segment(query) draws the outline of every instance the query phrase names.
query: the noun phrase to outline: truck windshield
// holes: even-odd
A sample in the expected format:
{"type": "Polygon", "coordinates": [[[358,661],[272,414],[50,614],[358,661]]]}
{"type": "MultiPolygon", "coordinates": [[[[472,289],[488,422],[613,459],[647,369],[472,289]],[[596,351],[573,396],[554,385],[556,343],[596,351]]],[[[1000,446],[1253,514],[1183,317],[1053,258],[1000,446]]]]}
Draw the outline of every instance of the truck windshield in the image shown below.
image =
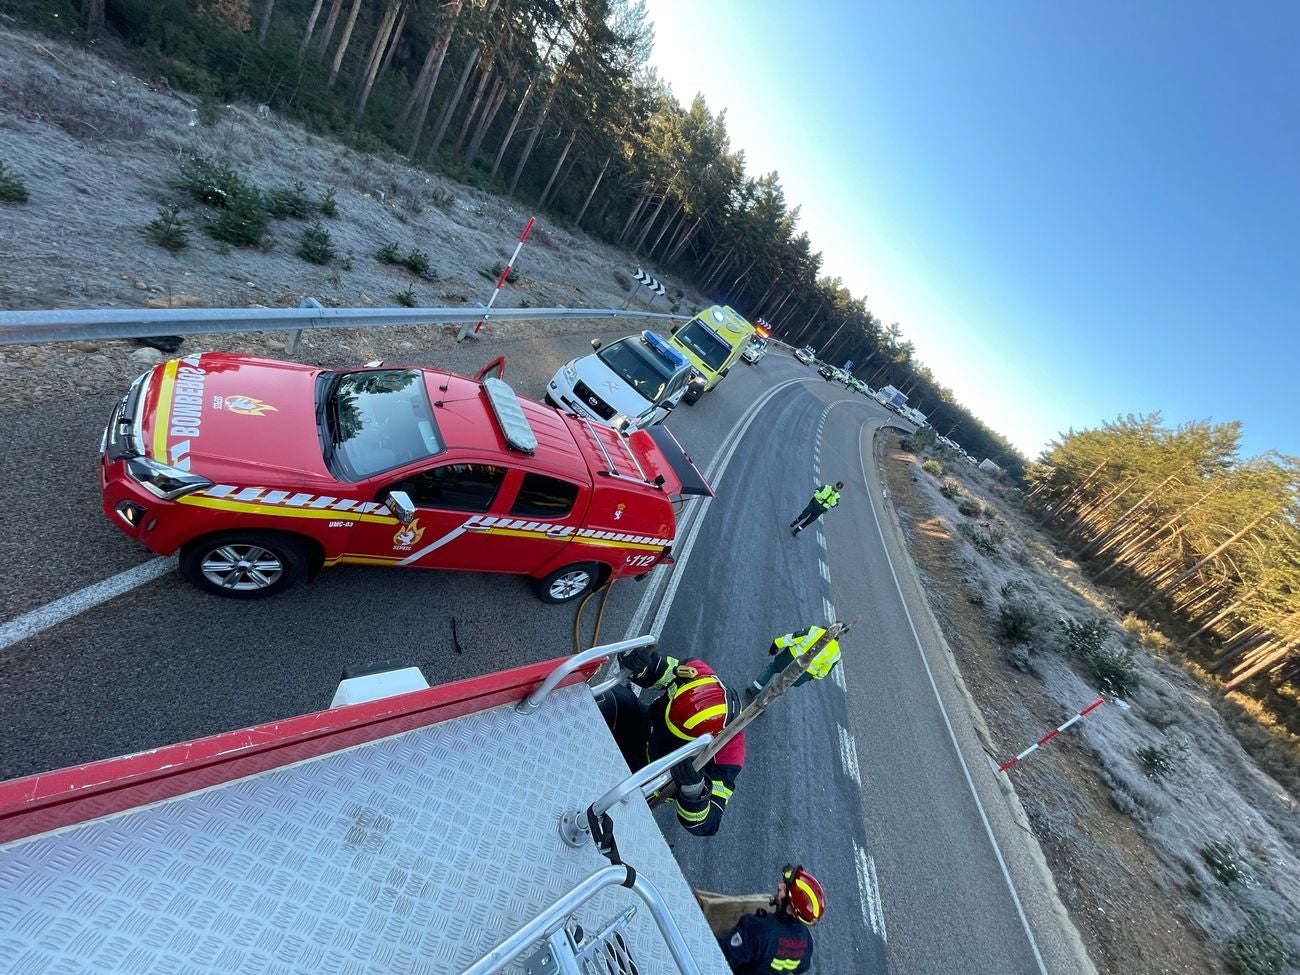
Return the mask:
{"type": "Polygon", "coordinates": [[[651,403],[658,403],[672,374],[667,364],[651,351],[644,350],[639,340],[629,338],[620,340],[606,347],[597,353],[599,359],[640,395],[651,403]]]}
{"type": "Polygon", "coordinates": [[[716,371],[721,369],[732,351],[732,347],[699,319],[694,319],[676,333],[675,339],[692,352],[710,369],[716,371]]]}
{"type": "Polygon", "coordinates": [[[317,417],[326,462],[335,476],[342,480],[355,481],[440,453],[445,447],[438,431],[420,372],[413,370],[366,370],[357,372],[325,374],[318,388],[317,417]]]}

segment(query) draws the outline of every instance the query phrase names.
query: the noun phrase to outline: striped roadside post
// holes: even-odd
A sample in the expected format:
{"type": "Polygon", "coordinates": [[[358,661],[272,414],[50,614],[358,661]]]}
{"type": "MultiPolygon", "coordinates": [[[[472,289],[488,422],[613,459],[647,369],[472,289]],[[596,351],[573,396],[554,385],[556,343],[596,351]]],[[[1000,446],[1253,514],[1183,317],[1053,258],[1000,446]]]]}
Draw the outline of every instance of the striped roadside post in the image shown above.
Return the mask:
{"type": "Polygon", "coordinates": [[[997,771],[1001,773],[1005,773],[1020,761],[1077,722],[1083,717],[1103,704],[1103,699],[1100,697],[1067,721],[1038,740],[1032,745],[1000,766],[997,771]]]}
{"type": "MultiPolygon", "coordinates": [[[[490,317],[490,310],[508,277],[517,258],[535,223],[535,217],[530,216],[513,253],[497,281],[494,291],[487,304],[482,318],[473,326],[472,333],[477,334],[486,320],[490,317]]],[[[468,324],[463,324],[457,336],[457,342],[461,341],[471,333],[468,324]]]]}
{"type": "Polygon", "coordinates": [[[652,297],[647,305],[647,309],[653,304],[655,297],[665,295],[666,287],[656,279],[644,271],[641,267],[637,267],[634,276],[636,282],[622,307],[626,308],[631,302],[637,291],[644,284],[652,293],[652,297]]]}

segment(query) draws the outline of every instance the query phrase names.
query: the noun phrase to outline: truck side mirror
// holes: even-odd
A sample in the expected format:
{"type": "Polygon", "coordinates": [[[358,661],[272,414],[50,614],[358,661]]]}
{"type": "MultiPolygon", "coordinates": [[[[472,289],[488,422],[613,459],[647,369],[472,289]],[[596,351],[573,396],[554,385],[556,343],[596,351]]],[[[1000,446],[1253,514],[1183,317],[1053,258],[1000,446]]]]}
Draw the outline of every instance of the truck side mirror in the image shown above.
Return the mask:
{"type": "Polygon", "coordinates": [[[385,504],[402,525],[408,525],[416,518],[416,510],[412,500],[406,492],[394,490],[387,493],[383,500],[385,504]]]}
{"type": "Polygon", "coordinates": [[[592,339],[590,343],[593,350],[598,351],[601,347],[602,343],[597,339],[592,339]]]}

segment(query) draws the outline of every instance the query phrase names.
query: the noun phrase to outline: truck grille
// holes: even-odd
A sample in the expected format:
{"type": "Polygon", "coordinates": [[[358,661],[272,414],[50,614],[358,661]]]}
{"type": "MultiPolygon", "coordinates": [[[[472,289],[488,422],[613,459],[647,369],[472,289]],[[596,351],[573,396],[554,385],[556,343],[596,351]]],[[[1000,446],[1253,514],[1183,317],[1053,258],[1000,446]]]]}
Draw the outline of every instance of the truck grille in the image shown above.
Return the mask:
{"type": "Polygon", "coordinates": [[[597,395],[583,382],[580,380],[574,384],[574,395],[585,407],[591,410],[603,419],[608,420],[615,416],[616,410],[597,395]]]}

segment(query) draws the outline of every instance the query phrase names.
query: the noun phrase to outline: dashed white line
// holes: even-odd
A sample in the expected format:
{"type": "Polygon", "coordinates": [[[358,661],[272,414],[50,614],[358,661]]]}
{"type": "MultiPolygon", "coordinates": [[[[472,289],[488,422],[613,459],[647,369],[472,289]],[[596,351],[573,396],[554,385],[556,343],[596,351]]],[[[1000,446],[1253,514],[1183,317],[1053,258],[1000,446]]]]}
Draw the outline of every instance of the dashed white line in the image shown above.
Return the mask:
{"type": "Polygon", "coordinates": [[[838,730],[841,762],[845,773],[860,789],[862,785],[855,739],[843,726],[837,726],[838,730]]]}
{"type": "Polygon", "coordinates": [[[819,530],[816,535],[817,541],[821,549],[825,551],[827,546],[825,533],[819,530]]]}
{"type": "Polygon", "coordinates": [[[823,597],[823,608],[826,620],[829,622],[833,622],[837,619],[834,606],[829,600],[823,597]]]}
{"type": "Polygon", "coordinates": [[[843,691],[847,692],[846,681],[844,674],[844,664],[842,660],[832,671],[832,678],[839,688],[843,691]]]}
{"type": "Polygon", "coordinates": [[[829,568],[826,562],[819,559],[819,570],[821,575],[826,582],[830,584],[830,575],[829,568]]]}
{"type": "Polygon", "coordinates": [[[860,905],[864,921],[881,938],[882,942],[887,942],[887,936],[877,877],[873,858],[869,857],[861,847],[854,843],[854,858],[860,897],[860,905]]]}
{"type": "Polygon", "coordinates": [[[156,558],[70,594],[20,616],[0,626],[0,651],[5,649],[126,592],[172,571],[176,564],[172,558],[156,558]]]}

